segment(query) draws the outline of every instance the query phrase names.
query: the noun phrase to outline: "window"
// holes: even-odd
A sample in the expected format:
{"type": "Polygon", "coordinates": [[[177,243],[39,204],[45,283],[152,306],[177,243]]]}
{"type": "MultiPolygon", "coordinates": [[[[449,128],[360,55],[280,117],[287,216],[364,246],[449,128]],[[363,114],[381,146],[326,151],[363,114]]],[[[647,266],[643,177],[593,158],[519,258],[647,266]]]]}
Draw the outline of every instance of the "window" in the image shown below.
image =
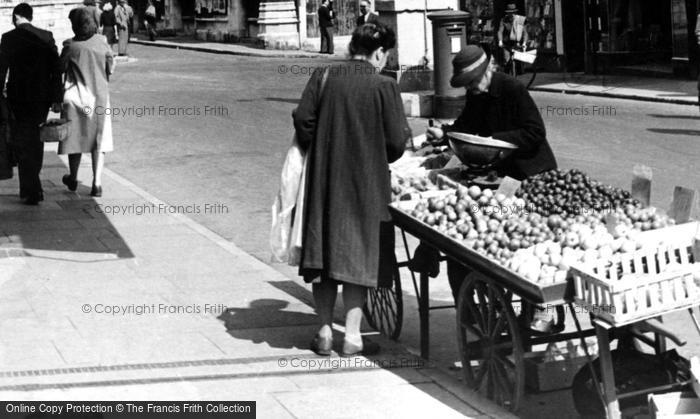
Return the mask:
{"type": "Polygon", "coordinates": [[[196,0],[195,7],[195,15],[199,18],[203,18],[225,16],[227,16],[228,0],[196,0]]]}

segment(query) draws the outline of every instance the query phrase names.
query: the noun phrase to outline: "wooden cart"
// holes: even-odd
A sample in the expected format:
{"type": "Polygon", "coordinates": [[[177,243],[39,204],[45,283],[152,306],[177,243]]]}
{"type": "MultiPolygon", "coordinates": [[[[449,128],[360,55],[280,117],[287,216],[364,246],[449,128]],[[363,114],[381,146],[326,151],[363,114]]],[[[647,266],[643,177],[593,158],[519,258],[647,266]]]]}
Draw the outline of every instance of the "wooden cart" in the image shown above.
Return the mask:
{"type": "MultiPolygon", "coordinates": [[[[412,208],[412,202],[397,202],[390,205],[390,211],[396,226],[446,257],[463,265],[471,271],[460,289],[457,305],[457,334],[464,377],[467,385],[502,406],[514,411],[518,409],[525,388],[524,355],[533,345],[579,339],[586,352],[591,373],[596,377],[584,337],[596,335],[598,339],[603,372],[604,391],[599,394],[610,418],[619,417],[617,399],[624,396],[616,396],[608,336],[612,329],[632,324],[606,324],[603,319],[593,319],[594,328],[582,330],[573,305],[574,290],[571,281],[556,283],[544,286],[536,284],[441,233],[409,215],[406,209],[412,208]],[[518,298],[523,306],[545,305],[558,307],[559,316],[563,314],[563,305],[568,305],[576,325],[576,331],[565,333],[562,327],[548,335],[536,335],[529,328],[529,319],[516,317],[513,307],[518,298]]],[[[399,317],[391,316],[392,310],[380,307],[387,303],[387,294],[393,307],[400,305],[400,288],[376,292],[384,296],[369,301],[367,310],[376,324],[382,319],[393,318],[393,322],[385,322],[385,332],[400,331],[399,317]]],[[[420,316],[420,337],[421,355],[427,359],[429,355],[429,310],[429,275],[425,272],[419,272],[420,285],[417,291],[420,316]]],[[[645,339],[658,352],[665,350],[664,335],[674,336],[654,323],[645,329],[655,331],[655,339],[645,339]]],[[[666,313],[661,311],[643,319],[635,319],[636,323],[666,313]]],[[[397,271],[394,284],[400,287],[400,279],[397,271]]]]}

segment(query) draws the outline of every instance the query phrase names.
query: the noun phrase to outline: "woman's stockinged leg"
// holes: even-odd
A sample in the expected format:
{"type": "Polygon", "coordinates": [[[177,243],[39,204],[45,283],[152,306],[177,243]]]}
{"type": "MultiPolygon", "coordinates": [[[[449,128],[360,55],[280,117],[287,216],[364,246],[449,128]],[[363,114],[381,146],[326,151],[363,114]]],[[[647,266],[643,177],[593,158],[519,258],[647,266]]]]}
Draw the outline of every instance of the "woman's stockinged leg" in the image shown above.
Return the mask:
{"type": "Polygon", "coordinates": [[[362,309],[365,303],[367,288],[363,286],[345,283],[343,286],[343,300],[346,311],[346,325],[345,340],[360,347],[362,346],[362,340],[360,330],[363,314],[362,309]]]}
{"type": "Polygon", "coordinates": [[[79,167],[80,165],[82,154],[78,153],[74,154],[69,154],[68,157],[70,176],[73,181],[77,180],[78,172],[79,167]]]}
{"type": "Polygon", "coordinates": [[[94,151],[93,150],[92,155],[93,184],[96,186],[101,186],[101,181],[104,164],[104,152],[94,151]]]}
{"type": "Polygon", "coordinates": [[[336,282],[328,280],[312,285],[312,289],[316,307],[317,314],[319,315],[321,326],[317,335],[324,338],[332,337],[333,313],[338,289],[338,285],[336,282]]]}

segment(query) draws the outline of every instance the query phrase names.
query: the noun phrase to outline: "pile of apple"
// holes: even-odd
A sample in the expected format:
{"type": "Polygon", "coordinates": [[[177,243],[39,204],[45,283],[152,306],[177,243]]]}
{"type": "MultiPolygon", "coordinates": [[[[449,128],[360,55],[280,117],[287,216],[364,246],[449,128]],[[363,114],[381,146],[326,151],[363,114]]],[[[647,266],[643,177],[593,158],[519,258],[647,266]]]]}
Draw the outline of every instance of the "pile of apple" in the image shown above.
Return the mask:
{"type": "Polygon", "coordinates": [[[612,213],[616,215],[616,220],[620,223],[624,224],[638,231],[644,231],[653,230],[670,226],[675,224],[675,220],[667,215],[658,211],[655,207],[641,208],[630,205],[623,208],[616,208],[612,213]]]}
{"type": "Polygon", "coordinates": [[[416,194],[430,190],[438,190],[437,186],[433,183],[425,176],[404,176],[396,174],[392,171],[391,179],[392,197],[392,201],[401,200],[407,200],[414,199],[416,194]]]}
{"type": "Polygon", "coordinates": [[[578,262],[591,262],[601,258],[612,258],[614,254],[636,250],[638,246],[634,238],[635,232],[625,224],[611,232],[605,226],[595,215],[584,216],[580,215],[567,220],[559,215],[544,216],[538,213],[529,211],[523,198],[510,198],[489,189],[482,190],[477,186],[458,188],[454,193],[441,198],[432,198],[420,201],[411,212],[412,216],[467,247],[498,262],[533,282],[547,283],[563,281],[570,266],[578,262]]]}
{"type": "Polygon", "coordinates": [[[638,232],[621,223],[611,231],[603,224],[597,220],[579,219],[571,222],[567,222],[557,215],[553,215],[548,218],[548,225],[553,231],[555,236],[553,240],[549,240],[519,251],[506,263],[507,267],[529,280],[546,284],[565,280],[568,269],[577,263],[592,264],[600,260],[611,260],[618,254],[632,252],[642,247],[637,237],[638,232]]]}
{"type": "Polygon", "coordinates": [[[577,169],[566,171],[554,169],[531,177],[523,181],[515,195],[522,198],[538,212],[543,215],[557,214],[568,218],[576,215],[598,213],[602,211],[629,206],[636,208],[640,208],[640,203],[631,197],[631,192],[600,183],[577,169]]]}

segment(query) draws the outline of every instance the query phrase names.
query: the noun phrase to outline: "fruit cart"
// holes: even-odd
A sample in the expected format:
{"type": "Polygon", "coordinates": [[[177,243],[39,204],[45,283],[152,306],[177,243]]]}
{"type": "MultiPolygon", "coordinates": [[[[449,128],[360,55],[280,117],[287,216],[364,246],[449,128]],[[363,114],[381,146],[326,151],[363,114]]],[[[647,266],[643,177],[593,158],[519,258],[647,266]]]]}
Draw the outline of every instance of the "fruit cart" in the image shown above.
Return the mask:
{"type": "MultiPolygon", "coordinates": [[[[534,304],[562,305],[567,302],[567,282],[542,287],[527,280],[510,270],[437,231],[430,226],[412,217],[406,210],[415,203],[409,202],[399,202],[391,205],[390,210],[396,226],[447,257],[456,261],[471,270],[460,291],[457,310],[458,316],[457,334],[465,379],[469,387],[477,389],[483,384],[492,386],[485,392],[489,398],[513,410],[517,409],[525,388],[524,357],[526,347],[538,344],[567,340],[577,337],[579,333],[561,333],[537,337],[531,336],[517,319],[512,305],[516,297],[534,304]],[[473,366],[473,361],[482,361],[480,367],[473,366]]],[[[421,355],[427,358],[429,343],[429,276],[427,272],[420,272],[420,288],[419,301],[421,340],[421,355]]],[[[592,336],[595,331],[586,331],[583,336],[592,336]]]]}
{"type": "MultiPolygon", "coordinates": [[[[534,345],[579,339],[586,349],[585,337],[596,336],[599,343],[603,389],[600,395],[611,418],[619,417],[617,400],[625,395],[616,396],[608,336],[614,329],[634,324],[642,330],[655,332],[656,339],[652,340],[645,336],[639,336],[658,351],[664,350],[663,336],[670,337],[680,344],[680,340],[657,322],[648,319],[673,311],[700,305],[700,288],[690,284],[691,272],[665,274],[648,280],[646,285],[664,283],[660,296],[667,298],[648,310],[625,316],[625,314],[611,315],[609,311],[594,308],[618,305],[626,307],[621,291],[604,291],[596,277],[604,268],[574,269],[575,281],[565,281],[544,286],[532,282],[514,272],[435,230],[430,226],[412,217],[407,210],[416,203],[410,202],[400,202],[391,204],[390,209],[396,226],[471,270],[460,290],[457,306],[457,333],[464,377],[469,387],[483,393],[493,401],[512,410],[517,410],[525,389],[525,352],[534,345]],[[531,304],[561,307],[567,305],[576,325],[576,331],[565,333],[561,327],[548,335],[535,335],[515,314],[513,307],[516,298],[531,304]],[[594,328],[582,330],[573,305],[574,300],[588,308],[593,315],[594,328]],[[679,286],[687,286],[689,290],[682,299],[676,291],[679,286]]],[[[427,357],[429,327],[427,314],[429,307],[428,288],[429,278],[427,273],[420,272],[421,356],[427,357]]],[[[647,262],[648,255],[640,255],[620,263],[628,273],[655,271],[647,262]]],[[[681,234],[687,238],[697,230],[697,222],[673,227],[664,232],[651,232],[649,239],[658,234],[681,234]]],[[[690,247],[677,248],[675,253],[666,259],[686,263],[691,260],[690,247]]],[[[590,356],[588,364],[592,368],[590,356]]]]}
{"type": "MultiPolygon", "coordinates": [[[[616,395],[609,342],[612,337],[632,335],[661,353],[665,350],[665,336],[680,344],[681,340],[654,318],[671,312],[700,305],[700,287],[693,279],[692,262],[698,259],[698,249],[693,249],[697,223],[667,227],[665,218],[654,216],[655,208],[642,208],[649,199],[637,199],[642,207],[631,206],[632,193],[604,185],[573,169],[564,175],[555,170],[556,174],[537,175],[519,188],[505,180],[495,193],[492,186],[485,186],[480,196],[464,185],[439,176],[448,191],[426,191],[409,200],[393,202],[389,208],[395,226],[400,229],[408,261],[396,264],[392,287],[370,290],[365,314],[370,324],[387,336],[397,338],[401,330],[402,304],[399,268],[411,265],[411,273],[419,304],[421,356],[429,357],[429,311],[438,308],[429,305],[429,283],[434,264],[449,258],[468,269],[457,299],[457,334],[464,378],[468,386],[507,408],[517,411],[525,388],[525,354],[536,345],[579,339],[585,353],[590,375],[604,387],[594,386],[609,417],[619,417],[617,399],[627,395],[616,395]],[[557,322],[546,334],[533,331],[530,326],[535,306],[556,308],[557,322]],[[528,193],[534,198],[537,210],[523,220],[524,205],[513,218],[487,211],[519,200],[523,206],[528,193]],[[413,236],[429,249],[429,264],[412,264],[406,234],[413,236]],[[489,249],[484,248],[483,231],[509,234],[511,228],[531,230],[519,238],[505,237],[510,249],[503,249],[503,240],[492,235],[489,249]],[[598,378],[584,338],[594,335],[598,340],[602,377],[598,378]],[[582,330],[573,302],[585,307],[591,315],[592,328],[582,330]],[[577,205],[595,210],[587,220],[582,214],[568,221],[577,205]],[[564,318],[566,305],[577,328],[572,332],[565,331],[564,318]],[[542,225],[542,209],[547,210],[547,225],[542,225]],[[465,205],[478,205],[475,211],[464,211],[465,205]],[[420,265],[418,286],[413,270],[420,265]],[[565,194],[567,198],[551,199],[556,194],[565,194]],[[642,304],[643,296],[648,296],[648,307],[642,304]],[[516,316],[515,304],[520,304],[520,315],[516,316]],[[654,339],[647,337],[644,332],[654,332],[654,339]],[[551,253],[551,245],[559,249],[551,253]]],[[[513,150],[495,141],[461,134],[450,138],[450,147],[467,167],[481,169],[492,165],[513,150]]],[[[672,210],[676,219],[682,222],[689,220],[678,213],[672,210]]],[[[634,179],[633,187],[646,183],[643,179],[634,179]]],[[[413,180],[412,184],[421,187],[424,183],[413,180]]]]}

